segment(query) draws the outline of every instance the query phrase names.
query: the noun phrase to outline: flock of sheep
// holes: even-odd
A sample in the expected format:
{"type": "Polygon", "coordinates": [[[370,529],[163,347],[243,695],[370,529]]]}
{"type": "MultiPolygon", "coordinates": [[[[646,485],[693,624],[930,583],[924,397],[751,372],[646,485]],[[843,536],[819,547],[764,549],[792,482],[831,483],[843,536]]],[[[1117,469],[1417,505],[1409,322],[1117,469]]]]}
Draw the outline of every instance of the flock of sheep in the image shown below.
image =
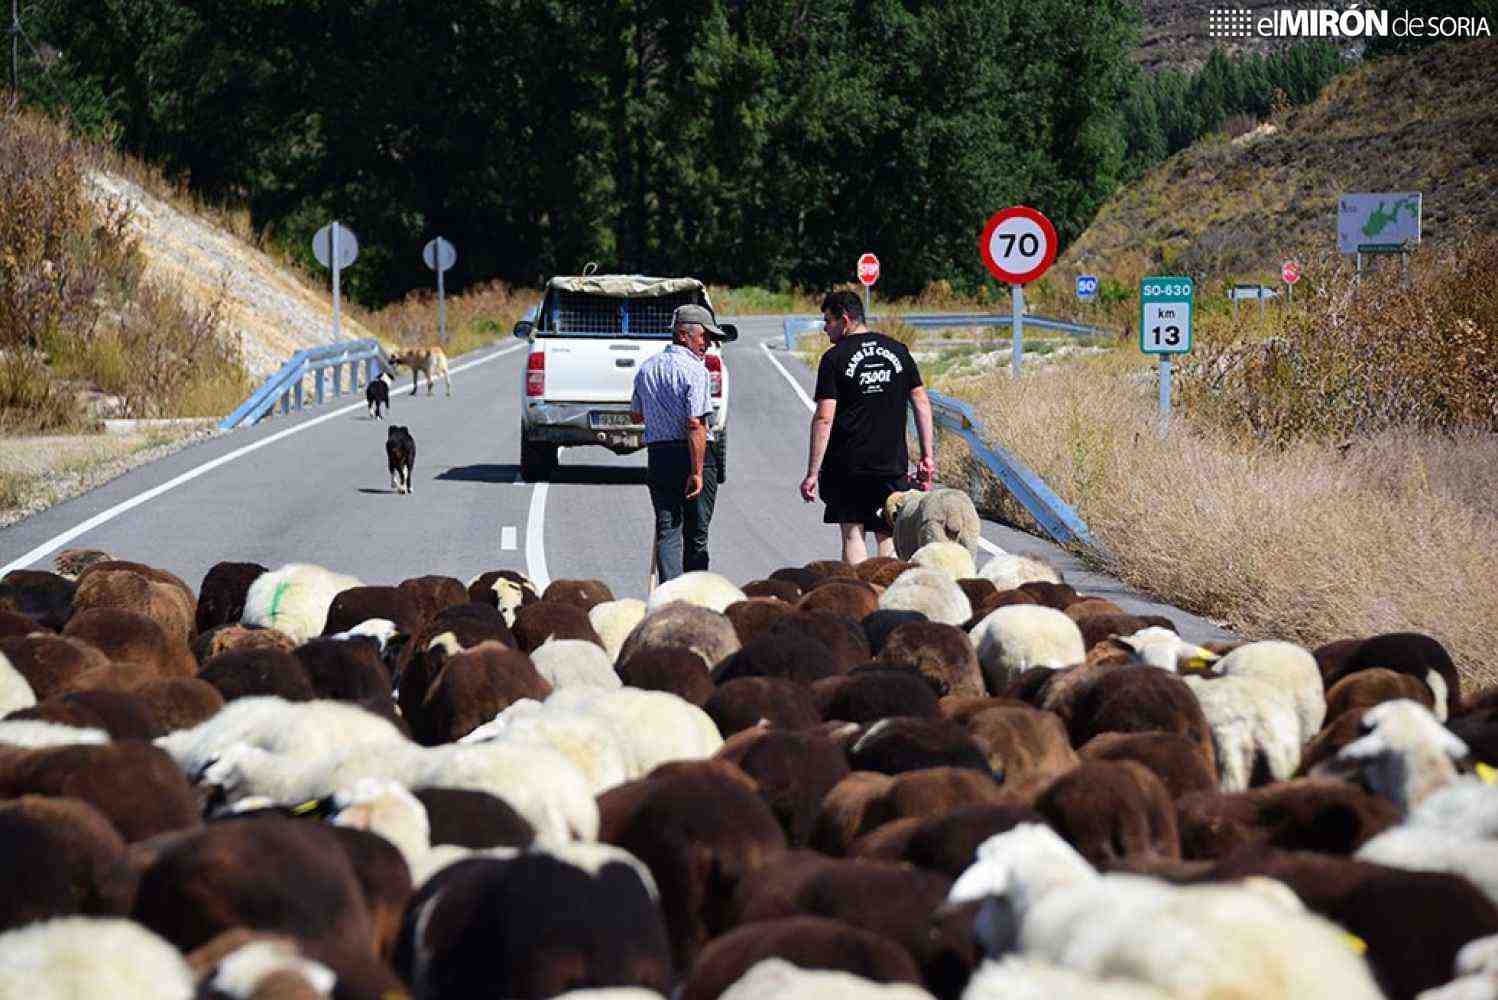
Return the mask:
{"type": "Polygon", "coordinates": [[[555,580],[540,593],[516,571],[371,584],[312,564],[218,563],[195,590],[168,571],[87,549],[60,553],[54,571],[12,571],[0,591],[0,1000],[235,998],[261,1000],[535,997],[724,1000],[1141,1000],[1166,997],[1498,1000],[1498,738],[1498,691],[1466,692],[1438,640],[1415,633],[1350,638],[1312,650],[1285,641],[1191,644],[1169,622],[1078,593],[1044,562],[1006,553],[975,563],[976,518],[959,494],[942,489],[893,504],[899,557],[787,567],[739,587],[714,573],[686,573],[641,600],[616,598],[597,580],[555,580]]]}

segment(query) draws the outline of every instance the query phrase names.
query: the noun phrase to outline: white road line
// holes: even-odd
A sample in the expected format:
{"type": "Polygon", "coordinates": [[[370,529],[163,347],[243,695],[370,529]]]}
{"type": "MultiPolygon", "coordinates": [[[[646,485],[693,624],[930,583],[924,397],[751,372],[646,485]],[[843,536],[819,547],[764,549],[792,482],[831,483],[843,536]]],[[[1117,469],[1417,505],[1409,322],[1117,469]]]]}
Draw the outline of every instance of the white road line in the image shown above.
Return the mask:
{"type": "Polygon", "coordinates": [[[980,536],[977,541],[978,546],[993,555],[1007,554],[1006,551],[999,546],[980,536]]]}
{"type": "MultiPolygon", "coordinates": [[[[203,464],[99,513],[36,547],[22,556],[0,568],[0,577],[15,569],[25,568],[83,534],[112,520],[118,516],[208,472],[271,444],[358,409],[368,407],[363,400],[289,428],[203,464]]],[[[452,368],[450,373],[458,373],[528,346],[518,343],[483,357],[452,368]]]]}
{"type": "Polygon", "coordinates": [[[501,549],[504,551],[516,550],[517,532],[516,526],[511,525],[507,525],[502,528],[501,537],[501,549]]]}
{"type": "Polygon", "coordinates": [[[526,557],[527,575],[538,592],[543,592],[550,583],[544,549],[544,520],[545,500],[549,485],[544,482],[534,483],[527,519],[526,542],[526,557]]]}

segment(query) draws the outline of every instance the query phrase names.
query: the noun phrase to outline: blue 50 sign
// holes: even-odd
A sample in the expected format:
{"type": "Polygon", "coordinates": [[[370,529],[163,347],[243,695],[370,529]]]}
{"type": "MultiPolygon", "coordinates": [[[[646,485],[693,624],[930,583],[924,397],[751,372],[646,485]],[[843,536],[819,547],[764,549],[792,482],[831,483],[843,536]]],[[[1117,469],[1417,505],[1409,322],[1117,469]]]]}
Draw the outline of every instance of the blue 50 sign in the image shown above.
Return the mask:
{"type": "Polygon", "coordinates": [[[1098,287],[1098,278],[1093,275],[1079,275],[1076,279],[1076,294],[1078,298],[1087,299],[1095,297],[1098,287]]]}

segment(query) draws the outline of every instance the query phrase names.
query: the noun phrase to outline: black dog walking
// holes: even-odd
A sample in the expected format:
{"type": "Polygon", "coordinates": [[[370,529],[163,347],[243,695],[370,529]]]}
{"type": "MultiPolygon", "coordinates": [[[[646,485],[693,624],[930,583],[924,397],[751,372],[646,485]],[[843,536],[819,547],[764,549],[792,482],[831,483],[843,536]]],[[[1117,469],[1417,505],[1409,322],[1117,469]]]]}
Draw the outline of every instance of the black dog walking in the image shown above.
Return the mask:
{"type": "Polygon", "coordinates": [[[416,446],[413,438],[405,426],[391,426],[387,433],[386,449],[392,486],[398,493],[407,494],[411,492],[411,475],[414,465],[416,446]]]}
{"type": "Polygon", "coordinates": [[[366,398],[370,414],[375,419],[381,419],[381,408],[388,409],[390,404],[389,395],[389,384],[382,372],[368,383],[366,390],[366,398]]]}

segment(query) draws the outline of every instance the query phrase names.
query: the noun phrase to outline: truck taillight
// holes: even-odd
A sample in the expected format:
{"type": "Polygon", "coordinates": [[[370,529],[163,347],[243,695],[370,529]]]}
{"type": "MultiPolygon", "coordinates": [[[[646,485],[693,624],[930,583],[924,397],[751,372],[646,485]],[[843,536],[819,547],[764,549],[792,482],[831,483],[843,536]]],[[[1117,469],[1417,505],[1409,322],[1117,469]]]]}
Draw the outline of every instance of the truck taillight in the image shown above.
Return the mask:
{"type": "Polygon", "coordinates": [[[719,356],[708,354],[703,358],[710,377],[710,391],[712,396],[719,398],[722,394],[722,360],[719,356]]]}
{"type": "Polygon", "coordinates": [[[527,360],[526,397],[540,397],[544,395],[545,387],[545,353],[537,352],[529,355],[527,360]]]}

